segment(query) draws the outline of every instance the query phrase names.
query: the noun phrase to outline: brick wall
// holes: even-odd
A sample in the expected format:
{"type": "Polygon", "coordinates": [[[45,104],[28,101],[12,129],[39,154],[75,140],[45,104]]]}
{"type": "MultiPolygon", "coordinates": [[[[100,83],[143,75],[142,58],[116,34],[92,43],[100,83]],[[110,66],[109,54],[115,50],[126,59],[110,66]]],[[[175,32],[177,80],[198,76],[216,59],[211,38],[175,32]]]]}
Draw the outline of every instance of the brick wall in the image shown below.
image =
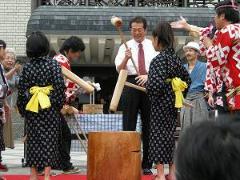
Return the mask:
{"type": "Polygon", "coordinates": [[[27,23],[31,14],[31,10],[32,8],[31,4],[32,0],[0,0],[0,39],[2,39],[7,42],[7,46],[15,49],[18,56],[22,56],[25,55],[25,47],[26,39],[25,35],[26,33],[27,23]]]}

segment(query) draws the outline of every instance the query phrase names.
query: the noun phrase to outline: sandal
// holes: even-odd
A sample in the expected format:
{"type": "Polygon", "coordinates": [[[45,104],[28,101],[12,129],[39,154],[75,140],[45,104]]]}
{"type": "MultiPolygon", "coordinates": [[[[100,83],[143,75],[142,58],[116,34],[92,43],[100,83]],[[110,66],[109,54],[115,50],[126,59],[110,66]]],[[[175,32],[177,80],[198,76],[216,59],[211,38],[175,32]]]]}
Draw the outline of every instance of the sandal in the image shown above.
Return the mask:
{"type": "MultiPolygon", "coordinates": [[[[39,171],[38,176],[44,176],[45,175],[44,171],[40,172],[39,171]]],[[[57,173],[53,172],[52,173],[51,171],[50,176],[57,176],[57,173]]],[[[0,178],[0,180],[1,180],[1,179],[0,178]]]]}

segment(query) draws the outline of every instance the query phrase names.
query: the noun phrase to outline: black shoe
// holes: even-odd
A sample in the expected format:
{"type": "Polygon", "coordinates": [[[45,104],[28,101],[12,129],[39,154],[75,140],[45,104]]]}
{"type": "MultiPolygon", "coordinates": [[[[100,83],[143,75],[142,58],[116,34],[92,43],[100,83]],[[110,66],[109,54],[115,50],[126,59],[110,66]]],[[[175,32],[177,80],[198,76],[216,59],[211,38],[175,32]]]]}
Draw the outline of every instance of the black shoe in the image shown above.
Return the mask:
{"type": "Polygon", "coordinates": [[[152,171],[149,169],[143,169],[143,174],[146,175],[153,175],[152,171]]]}

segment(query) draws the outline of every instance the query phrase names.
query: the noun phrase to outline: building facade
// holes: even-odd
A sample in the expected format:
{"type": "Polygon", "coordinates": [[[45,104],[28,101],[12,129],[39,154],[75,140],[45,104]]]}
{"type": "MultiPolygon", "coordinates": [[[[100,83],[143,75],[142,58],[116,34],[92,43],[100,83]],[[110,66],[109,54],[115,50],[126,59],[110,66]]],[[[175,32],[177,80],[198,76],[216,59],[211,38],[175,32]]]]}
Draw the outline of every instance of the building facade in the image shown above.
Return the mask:
{"type": "Polygon", "coordinates": [[[79,8],[84,7],[91,7],[100,8],[99,11],[103,7],[112,7],[116,6],[121,7],[127,7],[129,10],[135,7],[141,7],[145,8],[152,7],[158,8],[159,7],[185,7],[194,7],[192,8],[201,7],[213,7],[211,6],[219,0],[216,0],[171,0],[172,1],[166,0],[162,1],[158,0],[0,0],[0,16],[1,14],[0,23],[1,24],[0,31],[0,38],[6,41],[8,45],[16,50],[17,56],[25,56],[25,48],[27,25],[33,11],[40,6],[44,5],[47,6],[74,6],[79,8]]]}
{"type": "MultiPolygon", "coordinates": [[[[123,31],[125,32],[127,39],[131,37],[128,27],[129,20],[135,16],[143,16],[147,19],[149,26],[148,30],[150,35],[154,26],[160,21],[175,21],[182,15],[188,19],[190,23],[200,26],[207,26],[212,19],[214,12],[209,8],[217,1],[199,0],[109,0],[0,0],[0,13],[2,17],[0,21],[1,25],[0,30],[0,38],[6,41],[8,46],[15,49],[18,58],[22,57],[26,60],[25,50],[26,36],[33,31],[43,31],[47,36],[53,49],[57,52],[63,41],[71,35],[80,36],[86,45],[86,50],[82,55],[80,60],[72,62],[72,68],[75,73],[82,77],[87,76],[102,84],[102,89],[101,93],[95,96],[102,98],[111,96],[117,77],[117,73],[114,64],[114,59],[121,42],[118,34],[115,29],[111,24],[110,20],[113,15],[122,17],[124,22],[123,31]]],[[[188,35],[184,32],[176,31],[175,33],[177,42],[176,49],[181,51],[182,47],[188,35]]]]}
{"type": "Polygon", "coordinates": [[[0,32],[0,39],[2,39],[6,42],[8,47],[14,48],[18,56],[25,56],[25,50],[26,36],[27,24],[32,12],[33,8],[33,2],[30,0],[1,0],[0,3],[0,25],[1,23],[0,32]]]}

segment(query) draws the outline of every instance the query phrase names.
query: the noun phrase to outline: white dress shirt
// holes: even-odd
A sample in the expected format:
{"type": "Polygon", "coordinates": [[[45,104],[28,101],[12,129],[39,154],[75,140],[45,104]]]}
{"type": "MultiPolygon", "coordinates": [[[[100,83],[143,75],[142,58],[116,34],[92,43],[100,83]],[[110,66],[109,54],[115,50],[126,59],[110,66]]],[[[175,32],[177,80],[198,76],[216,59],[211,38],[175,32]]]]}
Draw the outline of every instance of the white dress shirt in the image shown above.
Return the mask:
{"type": "MultiPolygon", "coordinates": [[[[143,45],[144,54],[145,62],[145,67],[148,74],[150,64],[153,58],[158,54],[155,50],[150,39],[144,39],[141,44],[143,45]]],[[[138,52],[139,48],[138,45],[140,44],[133,39],[132,39],[128,41],[127,40],[127,44],[128,48],[130,48],[132,53],[132,57],[138,69],[138,52]]],[[[122,44],[119,49],[117,55],[115,59],[115,64],[117,68],[122,62],[124,60],[125,54],[126,49],[124,44],[122,44]]],[[[128,75],[137,75],[137,73],[131,60],[130,58],[126,66],[127,71],[128,69],[128,75]]]]}

